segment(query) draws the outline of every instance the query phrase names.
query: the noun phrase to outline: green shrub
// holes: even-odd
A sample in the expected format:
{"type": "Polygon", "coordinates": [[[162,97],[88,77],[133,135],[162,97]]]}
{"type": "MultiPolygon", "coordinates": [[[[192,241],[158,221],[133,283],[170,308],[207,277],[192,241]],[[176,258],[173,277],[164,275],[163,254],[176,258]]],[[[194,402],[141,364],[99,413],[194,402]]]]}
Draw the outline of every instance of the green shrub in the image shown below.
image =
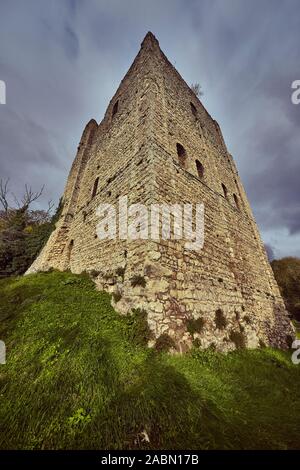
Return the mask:
{"type": "Polygon", "coordinates": [[[147,312],[142,309],[133,309],[131,313],[128,314],[125,318],[125,333],[127,338],[136,345],[141,346],[147,346],[148,342],[152,337],[152,333],[149,327],[147,319],[147,312]]]}
{"type": "Polygon", "coordinates": [[[17,209],[10,210],[8,216],[3,219],[0,231],[0,277],[10,276],[23,274],[28,269],[40,252],[46,243],[50,235],[55,228],[55,224],[61,213],[63,207],[61,201],[52,219],[45,211],[31,211],[27,208],[17,209]]]}
{"type": "Polygon", "coordinates": [[[201,347],[201,342],[199,338],[196,338],[193,340],[193,344],[194,348],[198,349],[199,348],[201,347]]]}
{"type": "Polygon", "coordinates": [[[122,295],[120,291],[118,290],[112,294],[112,296],[114,300],[116,303],[120,301],[122,297],[122,295]]]}
{"type": "Polygon", "coordinates": [[[259,339],[259,347],[261,348],[265,348],[266,346],[265,342],[261,339],[259,339]]]}
{"type": "Polygon", "coordinates": [[[271,264],[274,274],[276,280],[278,284],[285,303],[287,309],[290,313],[293,318],[300,321],[300,259],[292,257],[287,257],[280,260],[275,260],[271,262],[271,264]]]}
{"type": "Polygon", "coordinates": [[[227,321],[222,310],[221,309],[217,309],[215,313],[215,323],[217,328],[220,329],[224,329],[227,325],[227,321]]]}
{"type": "Polygon", "coordinates": [[[203,330],[205,324],[205,320],[201,317],[197,318],[199,319],[189,319],[186,321],[187,331],[192,335],[195,333],[201,333],[203,330]]]}
{"type": "Polygon", "coordinates": [[[166,352],[170,350],[171,349],[176,349],[176,345],[174,341],[168,334],[164,333],[158,337],[155,343],[155,349],[160,352],[166,351],[164,352],[166,352]]]}
{"type": "Polygon", "coordinates": [[[88,272],[88,273],[92,279],[94,279],[100,275],[100,271],[98,270],[93,269],[88,272]]]}
{"type": "Polygon", "coordinates": [[[122,279],[124,279],[125,269],[124,267],[118,267],[116,270],[116,275],[120,277],[122,277],[122,279]]]}
{"type": "Polygon", "coordinates": [[[146,285],[146,281],[144,277],[145,276],[138,275],[134,275],[131,279],[131,283],[132,287],[141,286],[141,287],[145,287],[146,285]]]}
{"type": "Polygon", "coordinates": [[[232,330],[230,333],[229,337],[230,339],[235,345],[237,349],[244,349],[245,347],[245,338],[242,332],[232,330]]]}

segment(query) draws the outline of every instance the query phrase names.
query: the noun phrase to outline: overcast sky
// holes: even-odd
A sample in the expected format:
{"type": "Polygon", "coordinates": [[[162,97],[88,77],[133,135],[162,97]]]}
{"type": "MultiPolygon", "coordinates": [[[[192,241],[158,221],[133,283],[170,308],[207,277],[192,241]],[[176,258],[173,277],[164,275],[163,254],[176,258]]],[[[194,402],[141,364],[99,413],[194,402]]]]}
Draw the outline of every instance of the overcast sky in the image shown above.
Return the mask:
{"type": "Polygon", "coordinates": [[[188,83],[199,82],[204,90],[203,103],[211,115],[220,123],[229,152],[233,154],[265,243],[273,250],[276,258],[289,255],[300,256],[300,106],[291,103],[291,83],[300,78],[300,0],[50,0],[0,0],[0,79],[7,83],[7,105],[0,105],[0,178],[10,177],[12,189],[18,195],[26,181],[37,189],[43,184],[47,186],[41,204],[52,198],[56,203],[63,191],[66,180],[83,129],[90,117],[100,121],[111,98],[138,51],[143,38],[149,29],[156,35],[163,51],[188,83]]]}

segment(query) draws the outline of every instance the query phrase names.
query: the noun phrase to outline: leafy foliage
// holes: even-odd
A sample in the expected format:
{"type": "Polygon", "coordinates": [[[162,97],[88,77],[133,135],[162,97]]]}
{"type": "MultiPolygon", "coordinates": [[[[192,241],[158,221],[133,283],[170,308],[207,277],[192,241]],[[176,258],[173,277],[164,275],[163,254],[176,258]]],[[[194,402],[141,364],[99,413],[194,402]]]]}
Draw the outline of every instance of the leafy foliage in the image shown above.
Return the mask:
{"type": "Polygon", "coordinates": [[[131,283],[132,287],[141,286],[141,287],[145,287],[146,285],[146,281],[144,277],[145,276],[138,275],[134,275],[131,279],[131,283]]]}
{"type": "Polygon", "coordinates": [[[62,208],[61,202],[53,218],[45,211],[32,211],[27,208],[11,209],[6,212],[2,211],[0,215],[0,277],[23,274],[29,267],[45,244],[54,228],[62,208]]]}
{"type": "Polygon", "coordinates": [[[293,318],[300,322],[300,258],[287,257],[280,260],[274,260],[271,264],[274,274],[287,308],[293,318]]]}
{"type": "Polygon", "coordinates": [[[232,330],[230,333],[229,337],[230,339],[235,345],[237,349],[241,349],[245,348],[245,338],[242,332],[232,330]]]}
{"type": "Polygon", "coordinates": [[[134,344],[138,346],[147,346],[148,342],[152,337],[152,334],[147,321],[147,311],[140,309],[132,309],[134,310],[125,317],[125,332],[127,339],[131,341],[134,344]]]}
{"type": "Polygon", "coordinates": [[[198,319],[188,319],[186,323],[187,327],[187,331],[192,335],[195,333],[201,333],[205,324],[205,320],[203,318],[199,317],[198,319]]]}
{"type": "Polygon", "coordinates": [[[155,343],[155,348],[156,350],[161,352],[163,351],[167,352],[171,349],[172,349],[176,350],[176,346],[174,341],[168,334],[164,333],[157,338],[157,339],[155,343]]]}

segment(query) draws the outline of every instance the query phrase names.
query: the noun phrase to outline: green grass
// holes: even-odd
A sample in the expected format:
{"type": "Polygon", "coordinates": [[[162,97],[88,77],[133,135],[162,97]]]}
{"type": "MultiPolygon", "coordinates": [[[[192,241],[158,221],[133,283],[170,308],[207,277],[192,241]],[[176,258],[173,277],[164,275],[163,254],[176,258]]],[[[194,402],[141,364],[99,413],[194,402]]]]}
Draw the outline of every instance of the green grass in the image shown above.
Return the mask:
{"type": "Polygon", "coordinates": [[[211,351],[202,352],[196,349],[185,355],[173,355],[146,348],[144,344],[148,334],[144,315],[137,310],[132,317],[121,317],[112,309],[108,294],[97,292],[89,278],[68,273],[53,272],[0,281],[0,336],[7,344],[7,365],[0,365],[0,449],[136,449],[140,448],[167,449],[250,449],[254,448],[273,449],[300,448],[300,366],[293,365],[290,359],[291,354],[269,349],[248,351],[240,350],[224,355],[211,351]],[[142,433],[145,429],[151,442],[143,441],[142,433]]]}
{"type": "Polygon", "coordinates": [[[296,338],[299,339],[300,339],[300,322],[295,320],[293,320],[293,322],[296,332],[296,338]]]}

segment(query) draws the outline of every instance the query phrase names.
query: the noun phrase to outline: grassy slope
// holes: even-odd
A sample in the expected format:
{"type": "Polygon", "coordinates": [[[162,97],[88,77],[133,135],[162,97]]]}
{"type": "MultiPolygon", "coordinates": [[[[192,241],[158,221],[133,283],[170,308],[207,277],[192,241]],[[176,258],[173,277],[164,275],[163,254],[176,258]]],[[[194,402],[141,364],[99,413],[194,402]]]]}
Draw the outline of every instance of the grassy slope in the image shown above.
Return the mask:
{"type": "Polygon", "coordinates": [[[118,316],[111,307],[108,294],[95,292],[92,282],[85,277],[64,273],[49,273],[0,281],[0,336],[7,344],[7,365],[0,365],[0,448],[111,448],[163,448],[167,449],[236,448],[300,448],[300,366],[293,366],[289,354],[268,349],[257,351],[239,351],[226,355],[195,350],[184,356],[173,356],[147,349],[138,344],[142,329],[136,320],[118,316]],[[141,433],[145,429],[150,437],[150,444],[143,442],[141,433]]]}

